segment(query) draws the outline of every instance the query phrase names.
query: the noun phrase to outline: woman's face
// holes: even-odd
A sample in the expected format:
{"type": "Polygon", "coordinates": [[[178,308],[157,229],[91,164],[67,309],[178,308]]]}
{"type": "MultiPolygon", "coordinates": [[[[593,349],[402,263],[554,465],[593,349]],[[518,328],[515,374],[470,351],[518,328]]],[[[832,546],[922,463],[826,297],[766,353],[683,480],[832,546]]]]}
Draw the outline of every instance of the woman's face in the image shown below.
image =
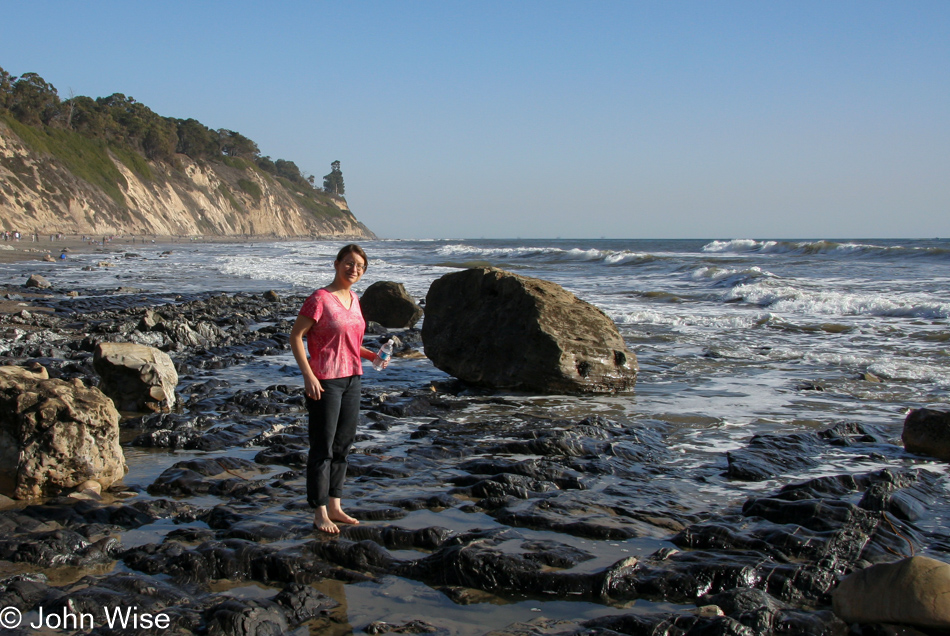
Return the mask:
{"type": "Polygon", "coordinates": [[[365,270],[365,261],[359,254],[350,252],[345,255],[341,261],[335,261],[334,266],[338,280],[343,281],[351,285],[357,282],[361,277],[365,270]]]}

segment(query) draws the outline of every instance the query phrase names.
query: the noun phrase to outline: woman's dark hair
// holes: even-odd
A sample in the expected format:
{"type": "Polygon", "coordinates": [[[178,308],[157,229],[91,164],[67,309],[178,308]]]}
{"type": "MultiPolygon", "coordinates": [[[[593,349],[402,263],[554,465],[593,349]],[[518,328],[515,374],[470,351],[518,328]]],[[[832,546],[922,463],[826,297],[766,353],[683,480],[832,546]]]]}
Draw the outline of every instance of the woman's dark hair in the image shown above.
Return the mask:
{"type": "Polygon", "coordinates": [[[348,244],[339,251],[336,258],[336,262],[342,262],[345,256],[352,253],[361,256],[364,262],[364,272],[368,267],[368,258],[364,250],[358,244],[348,244]]]}

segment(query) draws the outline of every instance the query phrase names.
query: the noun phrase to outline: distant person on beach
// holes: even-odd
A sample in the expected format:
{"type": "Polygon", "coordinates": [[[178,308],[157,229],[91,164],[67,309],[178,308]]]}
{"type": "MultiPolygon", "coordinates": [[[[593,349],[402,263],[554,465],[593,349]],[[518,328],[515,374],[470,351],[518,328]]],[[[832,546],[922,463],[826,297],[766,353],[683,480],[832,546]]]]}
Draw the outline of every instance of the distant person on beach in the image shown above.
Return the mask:
{"type": "Polygon", "coordinates": [[[359,524],[358,520],[344,512],[340,504],[347,465],[347,455],[354,440],[358,421],[363,358],[386,364],[377,360],[377,355],[361,345],[366,326],[357,297],[351,288],[362,276],[368,264],[367,256],[361,247],[351,243],[340,250],[334,262],[335,277],[330,284],[314,292],[303,304],[291,332],[290,343],[295,358],[304,377],[306,404],[308,410],[310,448],[307,469],[307,500],[315,512],[314,527],[324,532],[335,534],[340,531],[336,523],[359,524]]]}

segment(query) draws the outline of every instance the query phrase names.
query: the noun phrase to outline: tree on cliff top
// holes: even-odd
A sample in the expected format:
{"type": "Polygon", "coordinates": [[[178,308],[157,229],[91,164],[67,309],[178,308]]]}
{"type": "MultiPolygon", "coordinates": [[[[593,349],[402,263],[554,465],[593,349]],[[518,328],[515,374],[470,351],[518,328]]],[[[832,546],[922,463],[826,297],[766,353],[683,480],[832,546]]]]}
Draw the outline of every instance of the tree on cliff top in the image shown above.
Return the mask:
{"type": "MultiPolygon", "coordinates": [[[[222,161],[227,157],[241,158],[255,162],[262,170],[292,182],[303,193],[314,189],[313,178],[305,176],[294,162],[261,156],[257,143],[239,133],[226,129],[213,130],[194,119],[179,119],[160,116],[132,98],[119,93],[95,99],[83,96],[76,96],[64,101],[60,100],[56,89],[36,73],[26,73],[18,78],[0,68],[0,112],[10,115],[22,124],[70,130],[88,138],[103,140],[114,147],[133,150],[155,161],[163,161],[176,166],[175,154],[180,153],[199,161],[222,161]]],[[[338,180],[337,194],[344,193],[338,160],[334,165],[338,180]]]]}
{"type": "Polygon", "coordinates": [[[337,160],[331,163],[331,172],[327,175],[324,176],[324,190],[329,193],[341,196],[344,194],[345,190],[342,172],[340,168],[341,162],[337,160]]]}

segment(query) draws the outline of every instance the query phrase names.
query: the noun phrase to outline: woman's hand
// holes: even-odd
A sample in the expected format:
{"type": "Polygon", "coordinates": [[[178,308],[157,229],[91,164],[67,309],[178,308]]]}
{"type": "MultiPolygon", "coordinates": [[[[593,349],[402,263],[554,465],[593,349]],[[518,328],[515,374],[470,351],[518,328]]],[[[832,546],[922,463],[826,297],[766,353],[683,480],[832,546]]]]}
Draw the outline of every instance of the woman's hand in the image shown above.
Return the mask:
{"type": "Polygon", "coordinates": [[[311,374],[309,376],[305,376],[304,383],[305,381],[305,395],[311,399],[320,401],[323,390],[322,386],[317,378],[311,374]]]}
{"type": "Polygon", "coordinates": [[[386,369],[389,363],[389,359],[381,359],[378,355],[374,355],[373,362],[374,366],[381,366],[381,370],[386,369]]]}

